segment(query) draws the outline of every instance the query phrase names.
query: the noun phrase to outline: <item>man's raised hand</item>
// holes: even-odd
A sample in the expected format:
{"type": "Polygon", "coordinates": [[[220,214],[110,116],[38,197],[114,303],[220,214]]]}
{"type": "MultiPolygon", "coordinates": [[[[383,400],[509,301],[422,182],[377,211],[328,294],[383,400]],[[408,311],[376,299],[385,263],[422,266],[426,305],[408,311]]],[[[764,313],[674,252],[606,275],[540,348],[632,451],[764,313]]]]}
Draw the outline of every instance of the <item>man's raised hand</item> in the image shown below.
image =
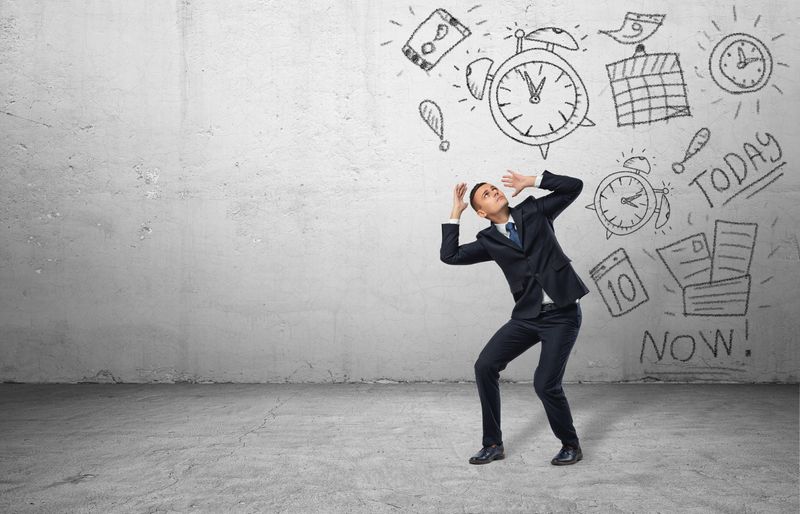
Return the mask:
{"type": "Polygon", "coordinates": [[[453,194],[453,208],[451,214],[452,218],[459,218],[463,212],[467,207],[467,204],[464,200],[464,196],[466,192],[467,187],[466,183],[459,183],[454,187],[453,194]]]}
{"type": "Polygon", "coordinates": [[[514,197],[526,187],[532,187],[535,183],[536,176],[526,176],[511,170],[507,170],[509,174],[504,175],[501,180],[506,187],[512,188],[515,190],[511,197],[514,197]]]}

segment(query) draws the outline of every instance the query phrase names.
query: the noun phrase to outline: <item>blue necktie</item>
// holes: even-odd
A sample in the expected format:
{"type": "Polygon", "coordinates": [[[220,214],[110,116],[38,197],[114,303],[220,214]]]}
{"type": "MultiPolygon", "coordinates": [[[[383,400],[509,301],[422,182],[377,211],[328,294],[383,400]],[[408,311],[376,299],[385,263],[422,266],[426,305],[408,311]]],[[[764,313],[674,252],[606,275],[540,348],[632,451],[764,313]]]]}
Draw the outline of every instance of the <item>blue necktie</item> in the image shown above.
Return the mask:
{"type": "Polygon", "coordinates": [[[506,224],[506,228],[509,234],[510,239],[518,246],[522,248],[521,242],[518,234],[516,230],[514,222],[509,222],[506,224]]]}

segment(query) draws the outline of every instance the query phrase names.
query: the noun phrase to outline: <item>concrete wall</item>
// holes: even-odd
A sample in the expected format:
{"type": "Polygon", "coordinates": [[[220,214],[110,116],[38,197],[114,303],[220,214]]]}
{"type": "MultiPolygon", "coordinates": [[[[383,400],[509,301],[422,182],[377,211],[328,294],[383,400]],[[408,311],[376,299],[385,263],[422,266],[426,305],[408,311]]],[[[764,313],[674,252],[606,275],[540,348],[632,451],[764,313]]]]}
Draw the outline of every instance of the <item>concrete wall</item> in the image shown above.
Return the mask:
{"type": "MultiPolygon", "coordinates": [[[[1,0],[0,11],[0,379],[8,381],[275,381],[470,380],[476,354],[510,313],[513,298],[495,263],[453,268],[439,262],[440,223],[448,218],[455,182],[499,181],[508,168],[535,175],[545,169],[582,178],[583,194],[555,223],[562,245],[592,292],[582,300],[584,324],[567,370],[566,380],[601,381],[633,380],[798,381],[799,239],[798,235],[799,45],[796,28],[800,8],[795,2],[596,2],[592,1],[463,3],[199,1],[61,2],[1,0]],[[589,125],[552,140],[546,160],[541,139],[518,142],[502,131],[488,99],[471,96],[464,75],[471,61],[491,57],[494,71],[515,52],[514,29],[562,26],[578,42],[579,50],[554,49],[575,69],[587,92],[589,125]],[[603,181],[632,180],[622,170],[642,177],[662,210],[642,209],[645,222],[627,234],[610,232],[592,206],[603,181]],[[410,35],[440,6],[471,30],[463,42],[452,24],[436,41],[432,59],[451,46],[431,70],[423,71],[401,52],[410,35]],[[634,43],[656,29],[644,42],[649,61],[652,81],[685,83],[667,101],[657,88],[639,91],[653,98],[633,120],[624,113],[626,92],[645,68],[629,60],[610,70],[605,65],[634,57],[634,43]],[[746,62],[734,51],[728,62],[744,76],[712,69],[721,49],[748,42],[746,62]],[[664,19],[631,20],[613,37],[598,31],[619,29],[628,10],[666,15],[664,19]],[[722,300],[719,311],[703,310],[693,297],[704,292],[722,300]],[[449,150],[441,152],[435,109],[438,105],[449,150]],[[676,172],[695,134],[698,151],[676,172]],[[772,63],[769,74],[751,68],[772,63]]],[[[530,381],[539,354],[536,347],[509,365],[502,377],[530,381]]],[[[487,223],[467,210],[462,223],[462,242],[469,242],[487,223]]],[[[435,35],[439,22],[421,27],[411,45],[419,50],[435,35]]]]}

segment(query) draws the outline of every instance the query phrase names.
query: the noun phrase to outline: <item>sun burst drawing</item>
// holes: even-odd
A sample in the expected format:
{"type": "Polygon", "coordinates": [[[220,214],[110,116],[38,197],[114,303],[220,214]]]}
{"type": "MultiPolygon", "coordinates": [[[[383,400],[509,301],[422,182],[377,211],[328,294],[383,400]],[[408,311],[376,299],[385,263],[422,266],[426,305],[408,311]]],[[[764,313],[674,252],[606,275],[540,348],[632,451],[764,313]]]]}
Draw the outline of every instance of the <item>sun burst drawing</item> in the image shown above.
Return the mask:
{"type": "MultiPolygon", "coordinates": [[[[722,28],[716,20],[710,20],[714,30],[710,35],[707,30],[701,32],[706,41],[698,41],[699,48],[704,51],[710,51],[707,70],[714,84],[726,94],[737,95],[739,99],[734,115],[734,119],[738,118],[745,100],[752,93],[774,90],[782,95],[784,90],[774,81],[775,69],[789,68],[788,64],[775,59],[771,49],[777,41],[784,37],[785,33],[769,36],[761,35],[757,36],[743,31],[762,32],[758,27],[763,15],[757,15],[749,28],[749,23],[744,27],[745,21],[740,19],[735,6],[732,6],[732,29],[722,28]]],[[[755,102],[755,113],[760,115],[761,97],[756,97],[755,102]]],[[[695,72],[698,77],[707,78],[696,66],[695,72]]],[[[710,103],[717,104],[726,97],[720,97],[710,103]]]]}

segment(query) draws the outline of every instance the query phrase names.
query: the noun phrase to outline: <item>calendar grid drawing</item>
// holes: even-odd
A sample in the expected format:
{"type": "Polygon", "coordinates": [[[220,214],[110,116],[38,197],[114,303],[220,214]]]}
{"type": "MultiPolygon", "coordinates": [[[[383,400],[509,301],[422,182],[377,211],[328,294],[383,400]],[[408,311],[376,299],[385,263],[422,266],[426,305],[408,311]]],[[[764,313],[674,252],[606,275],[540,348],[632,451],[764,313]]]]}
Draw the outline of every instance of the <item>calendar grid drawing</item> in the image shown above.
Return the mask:
{"type": "Polygon", "coordinates": [[[677,53],[645,53],[643,45],[638,45],[636,51],[632,57],[606,65],[615,105],[618,126],[634,126],[684,116],[692,116],[688,101],[685,80],[677,53]]]}

